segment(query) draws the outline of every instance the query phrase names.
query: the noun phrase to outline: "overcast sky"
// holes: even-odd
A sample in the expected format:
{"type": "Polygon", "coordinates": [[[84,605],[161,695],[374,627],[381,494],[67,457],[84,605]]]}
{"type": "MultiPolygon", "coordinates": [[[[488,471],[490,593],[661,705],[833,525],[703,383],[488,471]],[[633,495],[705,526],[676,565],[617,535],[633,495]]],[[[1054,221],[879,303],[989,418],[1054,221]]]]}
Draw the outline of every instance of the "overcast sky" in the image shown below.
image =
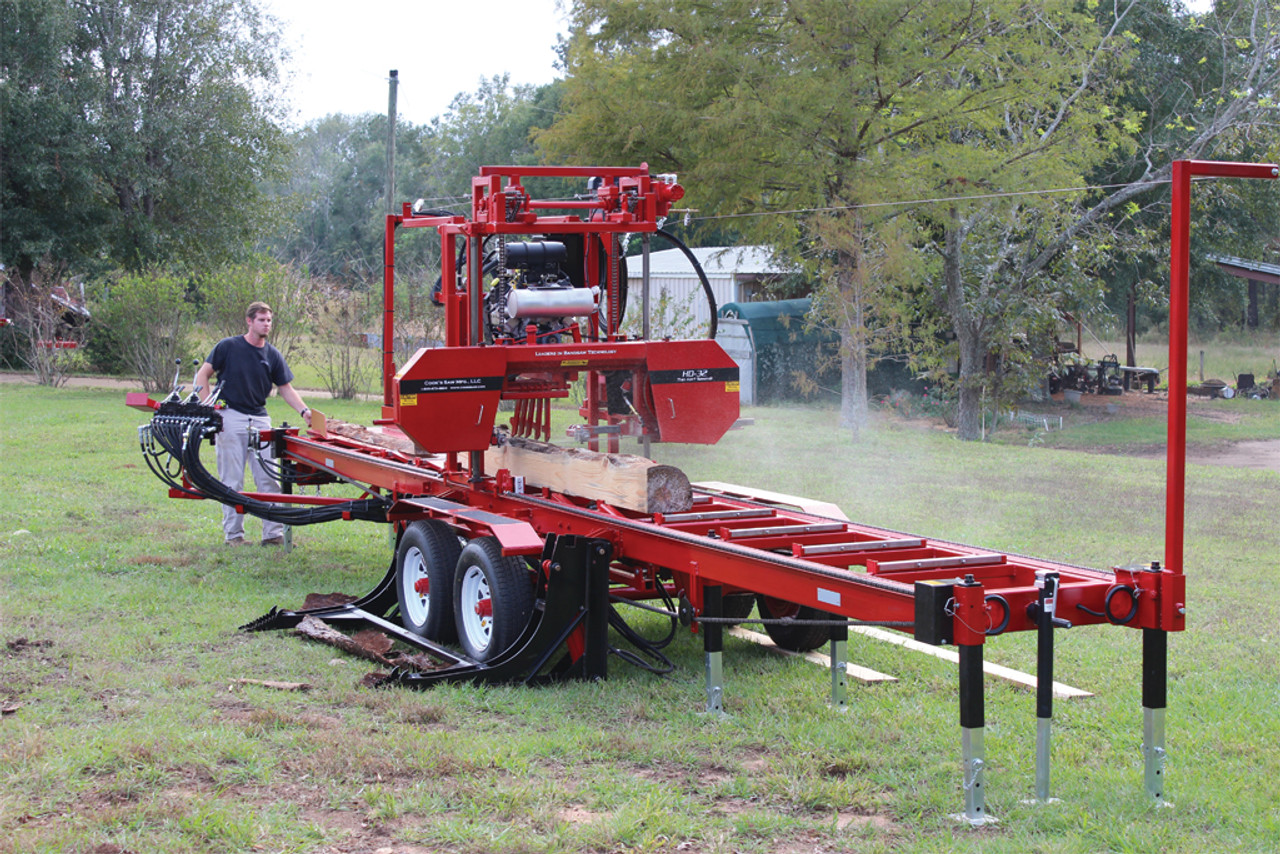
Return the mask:
{"type": "Polygon", "coordinates": [[[476,90],[481,79],[509,72],[512,84],[544,84],[560,76],[555,69],[557,34],[568,33],[564,15],[556,0],[357,0],[261,0],[263,7],[281,21],[284,39],[293,56],[286,70],[293,74],[289,89],[296,125],[333,113],[386,113],[389,69],[399,70],[397,113],[402,120],[421,125],[444,112],[455,95],[476,90]]]}
{"type": "MultiPolygon", "coordinates": [[[[287,70],[293,73],[290,91],[295,125],[333,113],[386,113],[389,69],[399,70],[397,110],[400,119],[420,125],[443,113],[457,93],[476,91],[481,79],[509,72],[512,84],[545,84],[560,75],[555,67],[557,36],[568,32],[559,0],[398,0],[260,0],[265,8],[281,21],[292,59],[287,70]]],[[[1203,12],[1212,0],[1184,0],[1190,8],[1203,12]]]]}

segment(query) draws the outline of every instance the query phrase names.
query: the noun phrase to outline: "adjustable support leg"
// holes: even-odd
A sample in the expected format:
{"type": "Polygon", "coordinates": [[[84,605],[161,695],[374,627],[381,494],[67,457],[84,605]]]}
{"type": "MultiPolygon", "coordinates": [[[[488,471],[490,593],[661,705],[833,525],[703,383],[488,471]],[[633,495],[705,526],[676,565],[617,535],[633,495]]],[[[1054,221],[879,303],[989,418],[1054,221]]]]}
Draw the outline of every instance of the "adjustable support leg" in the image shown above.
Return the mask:
{"type": "Polygon", "coordinates": [[[585,646],[583,656],[583,676],[588,679],[599,680],[607,679],[607,671],[609,651],[608,642],[609,621],[611,606],[609,595],[609,572],[612,555],[612,547],[608,540],[597,539],[590,541],[585,593],[584,597],[587,609],[585,620],[585,646]]]}
{"type": "MultiPolygon", "coordinates": [[[[283,433],[274,440],[273,447],[274,458],[282,465],[281,492],[286,495],[293,494],[293,480],[296,475],[296,466],[290,461],[285,458],[284,449],[285,445],[283,433]]],[[[291,553],[293,547],[292,538],[292,532],[293,526],[286,524],[283,528],[283,550],[285,554],[291,553]]]]}
{"type": "Polygon", "coordinates": [[[1037,572],[1036,584],[1039,589],[1038,637],[1037,654],[1037,696],[1036,700],[1037,718],[1035,797],[1038,802],[1050,802],[1051,733],[1053,708],[1054,654],[1054,623],[1055,603],[1059,574],[1052,572],[1037,572]]]}
{"type": "Polygon", "coordinates": [[[989,822],[985,807],[985,720],[983,686],[983,646],[962,644],[958,646],[959,655],[960,699],[960,719],[962,739],[963,780],[965,811],[959,818],[976,827],[989,822]]]}
{"type": "Polygon", "coordinates": [[[848,625],[836,625],[831,627],[830,635],[831,697],[831,707],[844,712],[848,709],[847,656],[848,625]]]}
{"type": "Polygon", "coordinates": [[[1164,802],[1164,773],[1166,757],[1165,742],[1165,718],[1167,702],[1167,631],[1158,629],[1143,629],[1142,699],[1144,722],[1143,750],[1145,786],[1149,795],[1161,806],[1164,802]]]}
{"type": "MultiPolygon", "coordinates": [[[[703,634],[706,672],[706,714],[724,715],[723,698],[723,624],[716,622],[705,622],[699,624],[703,634]]],[[[720,618],[723,614],[722,588],[716,585],[705,587],[703,591],[703,612],[707,617],[720,618]]]]}

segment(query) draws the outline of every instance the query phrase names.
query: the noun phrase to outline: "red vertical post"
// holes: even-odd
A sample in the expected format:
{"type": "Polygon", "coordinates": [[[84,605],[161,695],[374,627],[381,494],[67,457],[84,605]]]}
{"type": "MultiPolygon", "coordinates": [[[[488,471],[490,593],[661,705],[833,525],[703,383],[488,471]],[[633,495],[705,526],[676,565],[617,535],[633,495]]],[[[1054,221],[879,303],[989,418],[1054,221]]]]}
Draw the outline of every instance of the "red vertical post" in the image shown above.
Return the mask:
{"type": "Polygon", "coordinates": [[[400,221],[399,217],[389,213],[386,218],[384,238],[384,307],[382,332],[384,407],[394,407],[393,388],[393,380],[395,372],[394,355],[394,256],[395,231],[400,221]]]}
{"type": "Polygon", "coordinates": [[[1188,331],[1189,221],[1189,203],[1191,176],[1190,161],[1181,160],[1173,163],[1172,182],[1169,341],[1166,519],[1165,566],[1175,572],[1182,572],[1185,493],[1186,383],[1188,331]]]}
{"type": "Polygon", "coordinates": [[[1188,339],[1189,207],[1191,180],[1193,176],[1207,176],[1270,179],[1280,177],[1280,167],[1272,164],[1179,160],[1172,164],[1171,248],[1169,336],[1169,383],[1165,567],[1176,573],[1182,573],[1184,532],[1187,352],[1188,339]]]}

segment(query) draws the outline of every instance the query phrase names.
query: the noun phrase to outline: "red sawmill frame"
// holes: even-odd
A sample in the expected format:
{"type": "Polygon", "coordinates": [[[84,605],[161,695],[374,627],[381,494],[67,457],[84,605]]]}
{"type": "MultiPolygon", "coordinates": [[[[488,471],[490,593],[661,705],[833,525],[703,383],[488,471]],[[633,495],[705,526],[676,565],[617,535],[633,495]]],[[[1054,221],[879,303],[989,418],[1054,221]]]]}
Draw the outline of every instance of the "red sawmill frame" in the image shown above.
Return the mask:
{"type": "MultiPolygon", "coordinates": [[[[412,454],[336,434],[308,433],[286,426],[265,433],[297,483],[350,482],[386,505],[385,519],[404,534],[415,521],[441,521],[462,538],[494,537],[503,556],[526,558],[544,596],[540,612],[565,622],[547,632],[531,623],[529,645],[549,636],[554,649],[565,643],[576,675],[604,677],[608,627],[599,614],[614,600],[679,599],[681,616],[695,621],[707,652],[707,711],[722,711],[722,626],[730,621],[725,597],[745,593],[792,607],[813,626],[830,626],[834,703],[842,690],[845,619],[888,625],[929,643],[957,645],[966,821],[983,824],[983,648],[987,638],[1007,632],[1037,631],[1037,798],[1048,800],[1048,736],[1052,707],[1054,630],[1073,626],[1115,624],[1142,629],[1145,781],[1149,795],[1163,799],[1164,729],[1167,683],[1167,633],[1186,630],[1183,532],[1189,191],[1192,177],[1276,178],[1276,165],[1179,161],[1174,164],[1171,251],[1169,458],[1164,563],[1097,570],[953,543],[837,519],[708,488],[695,488],[693,506],[684,512],[646,514],[523,484],[507,470],[484,472],[484,451],[492,442],[498,400],[516,400],[511,432],[530,426],[534,437],[549,435],[550,403],[582,375],[588,379],[582,414],[617,451],[619,437],[714,443],[737,418],[737,368],[714,341],[632,340],[619,332],[619,234],[643,235],[647,294],[648,238],[684,191],[670,176],[651,177],[647,167],[485,167],[473,181],[471,216],[417,213],[410,204],[385,219],[382,431],[415,441],[412,454]],[[536,330],[488,342],[482,332],[485,237],[582,235],[586,282],[601,282],[608,315],[592,314],[567,344],[539,340],[536,330]],[[400,229],[435,228],[442,245],[440,301],[445,314],[446,346],[420,351],[399,369],[394,362],[395,240],[400,229]],[[530,177],[591,178],[591,192],[571,199],[535,200],[520,183],[530,177]],[[605,372],[628,374],[633,402],[625,415],[608,410],[605,372]],[[563,555],[573,556],[578,589],[554,579],[563,555]],[[458,270],[460,240],[466,245],[466,270],[458,270]]],[[[423,646],[459,664],[436,674],[411,674],[404,684],[432,684],[438,680],[512,678],[514,660],[500,654],[494,667],[464,663],[442,646],[423,646]]],[[[254,493],[241,496],[255,502],[339,505],[340,499],[254,493]]],[[[252,627],[294,626],[274,611],[252,627]]],[[[170,421],[190,415],[190,401],[170,404],[170,421]]],[[[389,631],[391,623],[360,608],[358,617],[389,631]]],[[[170,479],[175,497],[193,497],[185,473],[180,485],[170,479]]],[[[130,397],[129,404],[165,415],[164,406],[130,397]]]]}
{"type": "Polygon", "coordinates": [[[465,469],[448,470],[443,457],[421,458],[394,454],[341,437],[303,438],[290,429],[284,436],[287,457],[307,469],[331,473],[401,500],[391,511],[394,522],[426,517],[453,519],[463,510],[483,511],[490,518],[520,523],[489,531],[503,543],[505,553],[531,555],[541,550],[541,534],[551,532],[604,539],[612,543],[616,564],[612,579],[634,597],[657,597],[656,575],[671,573],[673,590],[685,594],[700,612],[705,585],[723,585],[726,594],[746,590],[858,620],[913,622],[914,582],[972,576],[982,587],[981,620],[969,624],[957,618],[954,633],[958,641],[982,645],[989,629],[1007,621],[1005,632],[1035,629],[1026,607],[1037,599],[1036,572],[1058,572],[1061,578],[1059,613],[1070,612],[1073,625],[1115,623],[1137,602],[1134,627],[1185,629],[1181,591],[1165,580],[1169,573],[1121,569],[1108,572],[919,537],[700,490],[690,513],[647,516],[545,491],[517,494],[503,471],[476,483],[465,469]],[[434,507],[415,506],[412,499],[427,496],[447,502],[434,507]]]}

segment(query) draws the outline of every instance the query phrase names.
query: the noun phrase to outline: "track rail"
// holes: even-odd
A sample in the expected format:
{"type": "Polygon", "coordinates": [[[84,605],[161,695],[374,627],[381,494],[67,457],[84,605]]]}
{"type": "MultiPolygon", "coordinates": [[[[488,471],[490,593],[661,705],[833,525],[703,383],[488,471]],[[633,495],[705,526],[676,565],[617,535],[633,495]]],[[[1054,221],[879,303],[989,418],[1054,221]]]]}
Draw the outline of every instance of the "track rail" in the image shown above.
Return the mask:
{"type": "Polygon", "coordinates": [[[284,437],[284,456],[298,464],[395,496],[392,521],[439,517],[471,537],[483,532],[498,536],[508,553],[534,554],[547,534],[568,534],[610,541],[613,548],[612,582],[631,598],[658,597],[660,584],[669,583],[701,613],[705,586],[720,585],[725,594],[754,593],[852,619],[911,623],[915,618],[915,583],[970,579],[982,587],[985,619],[964,621],[972,636],[1036,629],[1037,571],[1060,575],[1058,613],[1073,625],[1120,623],[1143,624],[1144,606],[1163,592],[1146,571],[1092,569],[844,521],[695,487],[695,505],[686,513],[642,515],[556,493],[502,489],[502,473],[472,482],[463,468],[450,470],[446,457],[413,458],[347,440],[317,439],[288,432],[284,437]]]}

